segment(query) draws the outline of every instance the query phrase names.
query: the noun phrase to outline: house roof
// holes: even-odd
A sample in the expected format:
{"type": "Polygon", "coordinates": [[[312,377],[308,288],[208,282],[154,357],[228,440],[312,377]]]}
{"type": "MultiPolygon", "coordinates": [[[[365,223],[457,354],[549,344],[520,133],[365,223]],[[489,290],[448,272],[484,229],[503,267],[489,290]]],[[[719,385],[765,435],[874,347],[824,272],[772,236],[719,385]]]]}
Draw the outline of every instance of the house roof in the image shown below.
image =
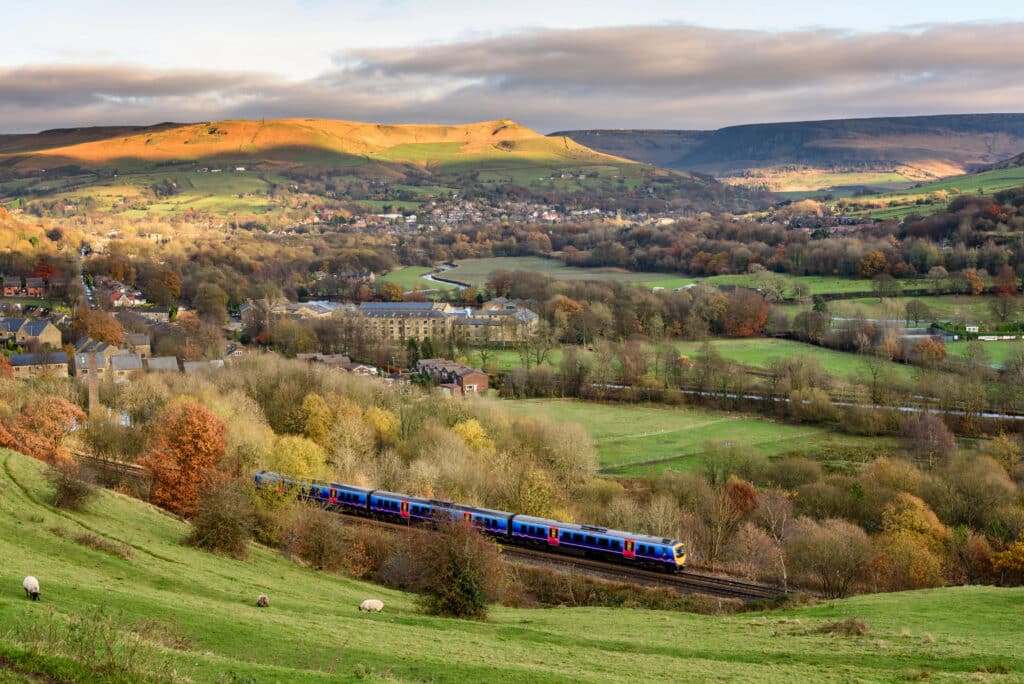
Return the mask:
{"type": "Polygon", "coordinates": [[[194,373],[215,368],[222,368],[225,363],[221,360],[210,360],[206,361],[187,361],[183,363],[183,369],[185,373],[194,373]]]}
{"type": "Polygon", "coordinates": [[[164,357],[152,357],[146,360],[146,365],[150,371],[178,371],[179,367],[177,358],[172,356],[166,356],[164,357]]]}
{"type": "Polygon", "coordinates": [[[44,279],[40,277],[27,277],[26,280],[26,287],[44,287],[45,283],[44,279]]]}
{"type": "Polygon", "coordinates": [[[41,354],[19,354],[11,355],[8,359],[12,367],[24,367],[38,365],[47,365],[66,364],[68,360],[65,352],[48,352],[41,354]]]}
{"type": "Polygon", "coordinates": [[[22,330],[23,333],[28,335],[37,336],[43,333],[46,329],[52,325],[49,321],[27,321],[22,330]]]}
{"type": "Polygon", "coordinates": [[[9,333],[15,333],[19,331],[24,324],[26,319],[20,318],[4,318],[0,320],[0,329],[9,333]]]}
{"type": "Polygon", "coordinates": [[[142,346],[151,344],[149,335],[142,333],[130,333],[125,335],[125,344],[133,346],[142,346]]]}
{"type": "Polygon", "coordinates": [[[140,354],[119,354],[111,357],[109,362],[114,371],[123,371],[142,370],[143,366],[140,354]]]}
{"type": "Polygon", "coordinates": [[[407,312],[427,312],[444,307],[432,302],[364,302],[360,304],[360,310],[367,313],[372,312],[386,312],[390,313],[407,312]]]}
{"type": "Polygon", "coordinates": [[[96,340],[86,337],[87,338],[82,338],[76,343],[75,348],[76,352],[83,353],[102,353],[114,348],[108,343],[96,340]]]}
{"type": "Polygon", "coordinates": [[[5,276],[3,279],[3,283],[5,287],[21,287],[21,278],[14,276],[5,276]]]}

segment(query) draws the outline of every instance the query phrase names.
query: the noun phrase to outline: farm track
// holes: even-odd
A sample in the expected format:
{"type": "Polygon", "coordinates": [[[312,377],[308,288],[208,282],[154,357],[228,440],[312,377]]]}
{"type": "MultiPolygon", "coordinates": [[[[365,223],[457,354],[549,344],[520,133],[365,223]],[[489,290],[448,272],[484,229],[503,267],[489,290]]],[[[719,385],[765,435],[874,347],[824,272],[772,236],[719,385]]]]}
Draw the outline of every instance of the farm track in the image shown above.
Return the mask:
{"type": "MultiPolygon", "coordinates": [[[[781,588],[719,576],[689,571],[672,574],[642,568],[625,566],[597,559],[565,554],[554,554],[532,548],[502,544],[502,556],[510,563],[543,567],[574,572],[612,581],[623,581],[649,586],[668,587],[682,594],[701,593],[723,598],[734,598],[746,601],[775,598],[788,592],[781,588]]],[[[143,469],[138,465],[117,463],[78,452],[76,457],[101,468],[116,470],[129,477],[141,479],[143,469]]],[[[400,531],[412,529],[409,525],[350,514],[337,509],[333,510],[360,525],[388,528],[400,531]]]]}

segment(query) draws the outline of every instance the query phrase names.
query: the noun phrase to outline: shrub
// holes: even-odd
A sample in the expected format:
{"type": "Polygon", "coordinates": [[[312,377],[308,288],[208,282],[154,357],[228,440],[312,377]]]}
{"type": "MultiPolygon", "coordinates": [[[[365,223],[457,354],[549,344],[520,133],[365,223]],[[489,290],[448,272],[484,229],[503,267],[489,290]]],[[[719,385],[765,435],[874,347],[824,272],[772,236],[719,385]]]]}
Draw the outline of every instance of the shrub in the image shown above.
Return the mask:
{"type": "Polygon", "coordinates": [[[79,511],[83,509],[87,503],[97,495],[97,490],[93,485],[79,478],[79,470],[77,464],[69,462],[61,462],[47,473],[47,478],[55,488],[52,502],[54,506],[68,510],[79,511]]]}
{"type": "Polygon", "coordinates": [[[284,538],[287,551],[302,559],[318,570],[337,571],[344,567],[348,544],[344,536],[345,528],[338,515],[311,505],[299,505],[295,510],[287,526],[284,538]]]}
{"type": "Polygon", "coordinates": [[[127,560],[134,556],[134,550],[130,546],[104,538],[100,536],[90,533],[84,533],[75,537],[75,541],[80,544],[108,554],[114,555],[127,560]]]}
{"type": "Polygon", "coordinates": [[[192,522],[192,530],[186,541],[196,547],[237,557],[245,557],[248,540],[253,538],[256,517],[254,507],[248,491],[248,483],[244,481],[233,481],[227,483],[209,485],[201,494],[196,514],[192,522]]]}
{"type": "Polygon", "coordinates": [[[486,618],[488,604],[498,599],[504,576],[504,567],[499,558],[497,545],[469,525],[460,521],[441,521],[435,534],[424,538],[417,546],[417,556],[423,563],[423,573],[420,584],[420,605],[427,614],[474,619],[486,618]]]}

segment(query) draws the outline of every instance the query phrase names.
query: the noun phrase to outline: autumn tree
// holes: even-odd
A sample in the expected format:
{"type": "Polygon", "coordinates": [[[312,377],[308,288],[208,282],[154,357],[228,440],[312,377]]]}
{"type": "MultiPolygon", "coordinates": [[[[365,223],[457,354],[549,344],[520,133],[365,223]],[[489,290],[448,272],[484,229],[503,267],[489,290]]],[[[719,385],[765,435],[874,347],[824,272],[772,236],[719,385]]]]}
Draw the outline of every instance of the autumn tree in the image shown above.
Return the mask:
{"type": "Polygon", "coordinates": [[[0,378],[13,379],[13,369],[6,355],[0,354],[0,378]]]}
{"type": "Polygon", "coordinates": [[[924,462],[931,466],[957,454],[957,446],[955,437],[939,416],[931,414],[918,414],[906,418],[901,425],[900,434],[904,447],[913,459],[924,462]]]}
{"type": "Polygon", "coordinates": [[[926,321],[932,318],[933,314],[930,307],[919,299],[912,299],[905,305],[905,319],[908,325],[912,322],[915,325],[922,321],[926,321]]]}
{"type": "Polygon", "coordinates": [[[189,517],[195,514],[201,489],[208,485],[217,463],[226,451],[226,428],[224,423],[206,407],[194,401],[183,399],[168,404],[154,422],[147,453],[140,461],[152,479],[152,501],[174,512],[189,517]]]}
{"type": "Polygon", "coordinates": [[[124,344],[124,329],[111,313],[91,308],[82,308],[77,312],[72,324],[72,333],[78,338],[87,337],[119,347],[124,344]]]}
{"type": "Polygon", "coordinates": [[[886,271],[888,267],[888,261],[884,252],[876,250],[868,253],[857,262],[857,273],[863,278],[872,278],[877,275],[886,271]]]}
{"type": "Polygon", "coordinates": [[[945,346],[940,340],[933,338],[927,338],[917,343],[914,347],[914,353],[921,364],[927,367],[934,367],[941,363],[946,357],[948,353],[945,346]]]}
{"type": "Polygon", "coordinates": [[[799,518],[793,525],[785,546],[791,573],[800,575],[817,586],[826,598],[840,598],[849,594],[855,584],[864,577],[872,555],[872,546],[867,534],[858,526],[841,519],[829,519],[819,523],[808,518],[799,518]]]}
{"type": "Polygon", "coordinates": [[[1007,265],[1000,269],[994,280],[994,293],[998,296],[1014,296],[1020,293],[1018,277],[1012,266],[1007,265]]]}
{"type": "Polygon", "coordinates": [[[301,480],[315,479],[326,475],[326,452],[317,443],[307,438],[295,435],[284,435],[278,437],[268,457],[267,468],[301,480]]]}
{"type": "Polygon", "coordinates": [[[384,301],[395,302],[403,301],[404,293],[401,286],[397,283],[390,281],[386,281],[381,284],[379,290],[379,294],[384,301]]]}
{"type": "Polygon", "coordinates": [[[49,395],[29,398],[21,408],[20,412],[0,425],[0,446],[17,451],[52,464],[70,461],[71,457],[61,444],[70,432],[84,423],[86,418],[85,413],[77,406],[59,397],[49,395]]]}
{"type": "Polygon", "coordinates": [[[882,511],[882,533],[876,540],[877,554],[875,563],[880,582],[892,591],[940,586],[944,584],[943,571],[943,551],[950,538],[949,532],[925,502],[911,494],[900,493],[882,511]]]}
{"type": "Polygon", "coordinates": [[[228,294],[219,286],[213,283],[203,283],[198,289],[193,301],[193,306],[201,319],[210,323],[222,324],[227,321],[227,308],[229,300],[228,294]]]}
{"type": "Polygon", "coordinates": [[[427,614],[472,619],[485,619],[488,605],[499,597],[505,573],[496,544],[470,525],[462,521],[441,520],[434,534],[418,536],[414,543],[416,557],[421,566],[417,587],[421,592],[419,603],[427,614]]]}
{"type": "Polygon", "coordinates": [[[304,436],[324,448],[328,448],[334,421],[334,413],[327,404],[323,397],[315,393],[310,393],[303,399],[302,410],[305,416],[304,436]]]}
{"type": "Polygon", "coordinates": [[[985,287],[984,282],[977,272],[972,269],[964,271],[964,276],[968,282],[970,294],[977,296],[983,292],[985,287]]]}
{"type": "Polygon", "coordinates": [[[768,313],[767,304],[762,296],[756,292],[740,288],[729,297],[723,318],[723,326],[725,334],[732,337],[747,337],[763,333],[767,321],[768,313]]]}

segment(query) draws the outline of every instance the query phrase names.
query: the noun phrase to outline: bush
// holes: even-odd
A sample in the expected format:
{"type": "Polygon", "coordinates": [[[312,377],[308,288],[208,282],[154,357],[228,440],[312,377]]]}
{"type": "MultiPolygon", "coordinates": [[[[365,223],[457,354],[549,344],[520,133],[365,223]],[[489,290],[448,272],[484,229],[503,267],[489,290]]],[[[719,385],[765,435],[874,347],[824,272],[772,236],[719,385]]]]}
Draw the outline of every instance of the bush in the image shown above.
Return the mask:
{"type": "Polygon", "coordinates": [[[83,509],[87,503],[97,495],[97,490],[93,485],[79,478],[79,470],[77,465],[73,463],[61,462],[47,473],[47,478],[55,488],[52,502],[54,506],[67,510],[79,511],[83,509]]]}
{"type": "Polygon", "coordinates": [[[192,523],[192,531],[186,541],[196,547],[241,558],[246,555],[247,544],[253,537],[256,517],[247,482],[239,480],[226,483],[210,485],[201,493],[197,511],[192,523]]]}
{"type": "Polygon", "coordinates": [[[420,605],[427,614],[484,620],[487,614],[487,605],[499,598],[506,570],[500,560],[497,545],[468,524],[462,522],[441,521],[435,534],[426,536],[417,546],[416,557],[422,562],[423,572],[420,583],[420,605]]]}
{"type": "Polygon", "coordinates": [[[313,505],[300,505],[295,510],[287,526],[284,538],[287,551],[305,561],[318,570],[338,571],[344,568],[346,555],[349,545],[344,536],[345,528],[338,515],[319,508],[313,505]]]}

